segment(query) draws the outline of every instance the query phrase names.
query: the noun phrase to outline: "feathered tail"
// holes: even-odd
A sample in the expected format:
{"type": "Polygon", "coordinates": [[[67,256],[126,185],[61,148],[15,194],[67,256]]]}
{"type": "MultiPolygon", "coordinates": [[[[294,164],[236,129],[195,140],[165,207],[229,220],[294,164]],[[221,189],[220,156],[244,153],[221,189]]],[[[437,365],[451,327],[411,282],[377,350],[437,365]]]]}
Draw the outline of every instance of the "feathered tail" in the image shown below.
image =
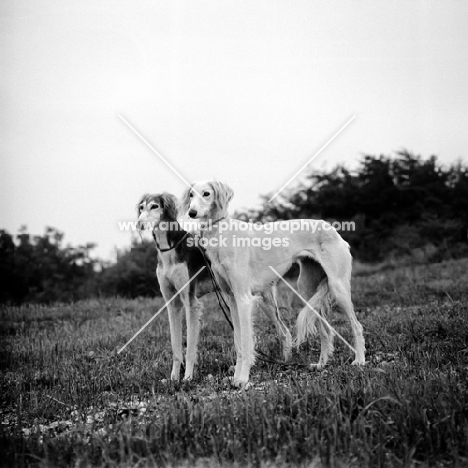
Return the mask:
{"type": "Polygon", "coordinates": [[[297,319],[296,328],[296,338],[294,344],[297,347],[306,340],[309,335],[313,335],[317,332],[316,321],[320,320],[315,312],[316,312],[326,319],[329,314],[333,305],[333,299],[330,292],[327,278],[324,278],[320,283],[315,294],[308,300],[309,306],[305,305],[300,312],[297,319]],[[311,308],[315,310],[314,312],[311,308]]]}

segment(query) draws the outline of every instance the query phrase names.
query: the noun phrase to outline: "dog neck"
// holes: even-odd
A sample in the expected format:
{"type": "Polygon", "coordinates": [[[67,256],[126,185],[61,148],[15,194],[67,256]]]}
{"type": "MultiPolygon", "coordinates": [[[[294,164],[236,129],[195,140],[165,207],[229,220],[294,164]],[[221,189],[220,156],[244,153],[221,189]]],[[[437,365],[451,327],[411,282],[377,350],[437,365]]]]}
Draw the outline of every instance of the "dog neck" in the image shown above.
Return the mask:
{"type": "Polygon", "coordinates": [[[206,229],[201,227],[200,228],[201,237],[210,238],[214,237],[214,236],[218,235],[218,223],[226,219],[225,215],[212,221],[210,219],[207,221],[203,221],[199,224],[202,225],[206,225],[206,229]]]}
{"type": "Polygon", "coordinates": [[[176,248],[183,239],[183,238],[187,236],[187,232],[183,229],[177,221],[178,228],[174,230],[160,229],[157,226],[153,231],[153,236],[158,252],[162,253],[162,254],[171,252],[172,250],[176,248]]]}

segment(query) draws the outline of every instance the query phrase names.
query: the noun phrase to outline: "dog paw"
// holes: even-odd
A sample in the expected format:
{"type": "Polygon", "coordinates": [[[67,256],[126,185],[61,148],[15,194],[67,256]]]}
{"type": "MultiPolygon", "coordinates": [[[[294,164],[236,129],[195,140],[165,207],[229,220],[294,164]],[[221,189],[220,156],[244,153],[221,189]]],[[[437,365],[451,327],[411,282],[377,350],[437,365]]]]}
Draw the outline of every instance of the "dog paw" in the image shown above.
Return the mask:
{"type": "Polygon", "coordinates": [[[351,364],[351,365],[358,366],[364,366],[365,364],[365,360],[363,359],[355,359],[351,364]]]}
{"type": "Polygon", "coordinates": [[[252,387],[252,384],[248,381],[243,381],[236,379],[231,379],[231,386],[235,387],[235,388],[243,390],[247,390],[252,387]]]}
{"type": "Polygon", "coordinates": [[[326,364],[320,363],[313,363],[315,364],[310,364],[309,367],[310,370],[319,371],[324,369],[325,365],[326,364]]]}

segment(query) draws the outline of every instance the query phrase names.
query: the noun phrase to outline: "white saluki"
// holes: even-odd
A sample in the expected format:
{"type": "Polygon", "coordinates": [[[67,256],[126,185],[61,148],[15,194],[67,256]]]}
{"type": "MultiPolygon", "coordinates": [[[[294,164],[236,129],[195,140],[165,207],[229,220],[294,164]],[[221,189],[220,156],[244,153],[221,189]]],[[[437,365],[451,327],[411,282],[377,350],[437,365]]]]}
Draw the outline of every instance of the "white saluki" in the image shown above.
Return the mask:
{"type": "MultiPolygon", "coordinates": [[[[177,218],[177,200],[175,196],[167,193],[144,195],[137,206],[138,216],[138,228],[141,234],[150,233],[156,245],[158,256],[158,262],[156,273],[162,294],[166,303],[192,278],[206,265],[204,255],[189,236],[188,232],[183,229],[177,218]]],[[[212,291],[213,287],[208,269],[204,268],[176,298],[167,305],[168,309],[173,360],[171,375],[171,380],[178,380],[183,357],[182,344],[182,310],[185,309],[187,328],[187,344],[184,380],[192,378],[197,356],[197,351],[200,329],[200,320],[203,308],[203,304],[198,298],[212,291]]],[[[290,356],[292,345],[292,339],[291,334],[279,315],[276,299],[276,288],[270,288],[262,294],[263,302],[259,304],[264,312],[274,323],[280,338],[285,359],[290,356]]]]}
{"type": "MultiPolygon", "coordinates": [[[[303,342],[307,336],[315,331],[316,315],[311,311],[311,307],[324,316],[328,313],[334,301],[350,320],[354,339],[355,359],[352,364],[365,365],[365,345],[362,326],[357,320],[351,299],[351,279],[352,259],[349,246],[331,225],[322,220],[296,220],[275,222],[262,225],[252,224],[226,217],[228,205],[233,196],[233,190],[224,183],[218,181],[196,182],[183,195],[181,205],[191,218],[199,219],[205,226],[202,231],[206,251],[221,287],[229,298],[234,331],[234,338],[237,357],[233,382],[237,387],[248,383],[251,367],[255,360],[254,341],[252,327],[252,311],[255,294],[265,291],[279,280],[272,267],[283,276],[295,261],[300,265],[300,273],[297,284],[300,294],[307,299],[309,304],[300,311],[297,321],[297,345],[303,342]]],[[[333,351],[333,332],[320,319],[321,352],[319,360],[315,367],[321,368],[326,364],[333,351]]]]}

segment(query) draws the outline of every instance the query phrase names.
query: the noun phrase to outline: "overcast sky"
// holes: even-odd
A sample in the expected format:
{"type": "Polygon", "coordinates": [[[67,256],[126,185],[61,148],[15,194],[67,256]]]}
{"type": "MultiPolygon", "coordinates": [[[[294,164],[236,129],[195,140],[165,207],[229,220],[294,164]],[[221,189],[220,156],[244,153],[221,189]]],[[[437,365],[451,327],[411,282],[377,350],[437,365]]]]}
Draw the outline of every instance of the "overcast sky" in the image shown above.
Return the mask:
{"type": "Polygon", "coordinates": [[[233,209],[258,207],[260,194],[273,194],[355,114],[356,118],[309,166],[310,173],[344,163],[352,167],[362,154],[388,154],[404,148],[426,157],[435,154],[447,165],[459,158],[468,160],[468,2],[462,1],[247,1],[102,1],[56,2],[3,0],[0,4],[0,129],[0,227],[14,233],[25,223],[32,234],[43,234],[45,226],[58,227],[72,245],[97,241],[99,256],[110,258],[114,246],[129,246],[131,234],[119,231],[118,221],[135,219],[135,205],[142,193],[168,191],[180,196],[185,184],[117,117],[121,113],[188,181],[215,178],[228,182],[235,190],[233,209]]]}

